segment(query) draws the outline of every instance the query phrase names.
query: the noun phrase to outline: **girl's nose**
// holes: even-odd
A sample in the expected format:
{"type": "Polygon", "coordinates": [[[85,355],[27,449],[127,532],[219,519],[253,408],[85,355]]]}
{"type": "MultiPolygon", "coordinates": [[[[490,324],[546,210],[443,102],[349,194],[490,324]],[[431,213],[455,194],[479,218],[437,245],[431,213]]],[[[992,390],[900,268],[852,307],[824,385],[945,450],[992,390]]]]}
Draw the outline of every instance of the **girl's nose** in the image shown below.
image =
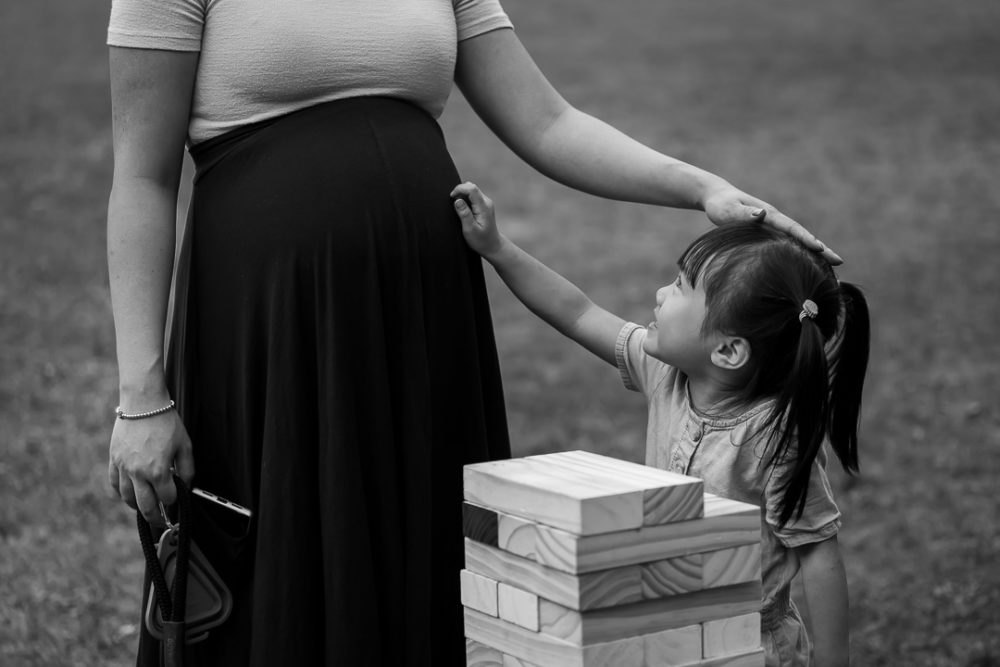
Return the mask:
{"type": "Polygon", "coordinates": [[[665,286],[658,289],[656,293],[656,301],[657,305],[662,305],[665,298],[666,290],[669,289],[665,286]]]}

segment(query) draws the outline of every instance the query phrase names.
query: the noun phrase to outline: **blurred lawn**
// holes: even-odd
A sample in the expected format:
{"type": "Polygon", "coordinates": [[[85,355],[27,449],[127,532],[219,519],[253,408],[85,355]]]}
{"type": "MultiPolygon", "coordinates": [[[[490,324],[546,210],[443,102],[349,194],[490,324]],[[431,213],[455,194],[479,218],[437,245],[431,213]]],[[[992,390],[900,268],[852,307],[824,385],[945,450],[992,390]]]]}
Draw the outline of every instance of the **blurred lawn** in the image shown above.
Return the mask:
{"type": "MultiPolygon", "coordinates": [[[[505,5],[527,47],[567,99],[648,143],[717,172],[793,214],[849,260],[840,275],[866,287],[875,320],[873,357],[865,410],[861,478],[833,477],[846,519],[841,537],[851,586],[853,654],[856,665],[1000,665],[1000,503],[995,488],[1000,470],[1000,300],[998,296],[1000,124],[1000,5],[990,0],[843,0],[837,3],[737,2],[506,0],[505,5]]],[[[108,4],[78,0],[0,3],[0,665],[126,665],[134,654],[141,558],[130,516],[110,496],[106,481],[106,447],[116,395],[113,337],[104,266],[104,224],[111,160],[104,33],[108,4]]],[[[442,122],[463,175],[480,183],[497,203],[504,228],[533,252],[585,288],[598,302],[630,319],[647,322],[655,288],[670,275],[675,256],[706,226],[699,215],[593,199],[547,181],[518,161],[483,128],[457,94],[442,122]]],[[[615,373],[542,326],[493,281],[492,294],[516,454],[580,447],[640,460],[644,427],[644,402],[618,386],[615,373]]]]}

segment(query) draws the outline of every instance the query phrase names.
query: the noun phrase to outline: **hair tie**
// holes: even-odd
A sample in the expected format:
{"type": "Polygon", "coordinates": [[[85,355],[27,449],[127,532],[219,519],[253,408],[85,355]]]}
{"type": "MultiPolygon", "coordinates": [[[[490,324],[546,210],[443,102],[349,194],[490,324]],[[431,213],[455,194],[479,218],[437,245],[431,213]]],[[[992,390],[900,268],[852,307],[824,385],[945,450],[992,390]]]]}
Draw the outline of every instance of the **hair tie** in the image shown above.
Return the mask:
{"type": "Polygon", "coordinates": [[[799,315],[799,321],[802,322],[807,317],[810,319],[814,319],[818,314],[818,308],[815,302],[807,298],[802,305],[802,310],[799,315]]]}

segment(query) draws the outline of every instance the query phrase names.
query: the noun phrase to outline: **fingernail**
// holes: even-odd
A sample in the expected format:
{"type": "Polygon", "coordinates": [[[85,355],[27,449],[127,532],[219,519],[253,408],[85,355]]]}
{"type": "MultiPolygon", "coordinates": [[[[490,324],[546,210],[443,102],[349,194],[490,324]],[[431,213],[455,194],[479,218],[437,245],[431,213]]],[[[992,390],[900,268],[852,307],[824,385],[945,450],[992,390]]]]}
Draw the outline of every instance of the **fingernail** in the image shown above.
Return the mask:
{"type": "Polygon", "coordinates": [[[457,199],[455,202],[455,207],[459,209],[464,209],[467,207],[466,206],[465,202],[461,199],[457,199]]]}
{"type": "Polygon", "coordinates": [[[762,209],[757,209],[753,211],[752,215],[755,217],[759,217],[764,214],[764,210],[762,209]]]}

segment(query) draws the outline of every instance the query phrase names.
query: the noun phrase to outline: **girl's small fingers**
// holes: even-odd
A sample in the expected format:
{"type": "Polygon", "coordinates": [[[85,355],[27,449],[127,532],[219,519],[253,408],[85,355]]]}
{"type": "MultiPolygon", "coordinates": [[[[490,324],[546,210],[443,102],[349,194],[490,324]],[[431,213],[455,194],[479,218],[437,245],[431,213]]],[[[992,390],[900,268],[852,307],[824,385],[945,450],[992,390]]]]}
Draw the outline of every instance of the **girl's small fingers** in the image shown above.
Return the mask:
{"type": "Polygon", "coordinates": [[[457,186],[453,189],[450,196],[454,197],[459,196],[465,195],[466,196],[478,187],[474,183],[468,182],[463,182],[457,186]]]}
{"type": "Polygon", "coordinates": [[[477,188],[476,188],[470,192],[469,197],[472,208],[474,213],[478,214],[487,209],[491,205],[491,201],[477,188]]]}

